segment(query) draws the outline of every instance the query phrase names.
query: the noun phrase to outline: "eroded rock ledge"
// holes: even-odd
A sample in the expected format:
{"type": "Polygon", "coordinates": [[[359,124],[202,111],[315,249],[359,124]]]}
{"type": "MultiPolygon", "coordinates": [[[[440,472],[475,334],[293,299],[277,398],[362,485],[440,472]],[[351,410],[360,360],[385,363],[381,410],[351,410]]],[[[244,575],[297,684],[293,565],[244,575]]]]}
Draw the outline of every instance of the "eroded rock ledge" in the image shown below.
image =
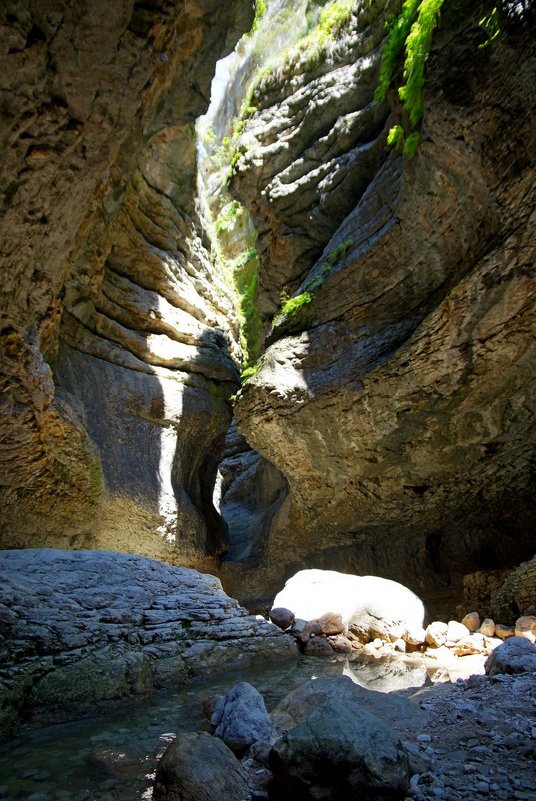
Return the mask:
{"type": "Polygon", "coordinates": [[[208,672],[251,664],[256,659],[278,660],[296,657],[293,639],[265,620],[251,616],[222,591],[219,579],[184,568],[173,567],[145,557],[100,551],[72,552],[48,549],[0,552],[0,739],[14,732],[21,721],[42,722],[71,716],[104,700],[125,698],[167,686],[177,686],[208,672]]]}

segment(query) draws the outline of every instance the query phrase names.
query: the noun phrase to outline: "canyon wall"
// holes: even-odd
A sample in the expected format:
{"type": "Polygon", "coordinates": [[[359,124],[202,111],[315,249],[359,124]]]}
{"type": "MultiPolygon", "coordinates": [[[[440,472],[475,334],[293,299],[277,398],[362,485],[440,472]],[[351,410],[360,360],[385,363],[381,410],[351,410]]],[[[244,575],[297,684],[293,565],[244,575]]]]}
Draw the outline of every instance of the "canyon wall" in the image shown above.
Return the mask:
{"type": "MultiPolygon", "coordinates": [[[[0,540],[2,547],[112,548],[219,571],[227,590],[252,606],[266,604],[290,574],[308,565],[381,575],[403,581],[429,600],[456,594],[465,573],[510,569],[534,554],[534,342],[535,180],[534,17],[529,4],[504,2],[500,36],[488,43],[480,8],[465,0],[446,0],[427,64],[421,146],[412,160],[387,145],[387,131],[404,117],[395,87],[381,103],[374,100],[388,16],[400,11],[401,0],[309,3],[305,21],[312,31],[264,64],[245,100],[244,117],[224,129],[236,131],[226,193],[240,203],[254,226],[258,271],[254,301],[261,356],[234,404],[240,435],[233,426],[231,396],[239,390],[240,333],[235,291],[210,241],[198,198],[195,121],[206,109],[216,63],[252,25],[252,3],[203,0],[26,3],[11,0],[0,9],[1,99],[0,233],[2,245],[0,401],[0,540]],[[223,453],[220,485],[222,519],[213,502],[213,488],[223,453]]],[[[526,591],[511,588],[498,596],[503,607],[526,591]]]]}
{"type": "Polygon", "coordinates": [[[238,387],[238,372],[231,355],[236,330],[228,291],[213,268],[196,209],[195,119],[206,110],[216,60],[231,50],[252,21],[251,3],[183,2],[62,2],[7,2],[0,10],[2,119],[2,280],[0,310],[2,411],[1,424],[1,546],[106,547],[158,556],[171,561],[198,562],[227,548],[225,527],[212,505],[212,488],[230,416],[228,397],[238,387]]]}
{"type": "Polygon", "coordinates": [[[454,594],[463,574],[473,570],[509,567],[534,554],[534,515],[532,497],[535,412],[534,336],[535,182],[534,95],[530,88],[536,68],[532,18],[507,17],[500,37],[490,44],[471,6],[447,2],[427,65],[422,142],[413,160],[385,146],[387,129],[402,118],[395,90],[383,105],[374,102],[384,20],[393,3],[361,3],[340,35],[318,52],[296,48],[260,79],[251,99],[255,110],[242,135],[231,190],[250,211],[259,234],[260,269],[258,301],[267,329],[267,347],[256,372],[239,393],[235,411],[241,433],[288,478],[289,493],[254,571],[229,566],[229,579],[254,600],[259,585],[275,591],[286,577],[303,566],[336,568],[359,573],[375,573],[402,581],[431,600],[454,594]],[[275,315],[281,288],[296,299],[275,315]]]}

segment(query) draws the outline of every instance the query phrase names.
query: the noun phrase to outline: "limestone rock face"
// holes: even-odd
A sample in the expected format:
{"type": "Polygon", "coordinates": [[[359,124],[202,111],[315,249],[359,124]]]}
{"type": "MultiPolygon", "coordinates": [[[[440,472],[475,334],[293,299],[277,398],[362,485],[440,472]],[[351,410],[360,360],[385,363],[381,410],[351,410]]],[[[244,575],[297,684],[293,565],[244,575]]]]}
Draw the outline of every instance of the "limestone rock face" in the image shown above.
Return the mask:
{"type": "Polygon", "coordinates": [[[356,5],[357,11],[337,35],[320,50],[305,41],[285,54],[285,58],[263,74],[250,100],[256,111],[238,144],[239,157],[235,164],[231,189],[249,209],[259,235],[258,248],[263,263],[259,275],[258,309],[266,323],[278,309],[280,292],[293,292],[346,215],[352,210],[382,162],[388,107],[371,102],[377,80],[379,59],[386,15],[398,5],[391,0],[356,5]]]}
{"type": "Polygon", "coordinates": [[[528,615],[536,613],[536,555],[530,560],[523,563],[508,575],[503,584],[491,595],[490,606],[494,613],[495,619],[508,620],[514,621],[519,613],[528,615]]]}
{"type": "Polygon", "coordinates": [[[217,487],[219,495],[219,507],[229,530],[229,547],[223,569],[224,573],[240,569],[243,564],[246,568],[261,558],[272,523],[286,497],[288,489],[286,479],[274,466],[251,448],[243,436],[239,434],[234,420],[227,433],[223,455],[218,467],[220,481],[217,487]]]}
{"type": "Polygon", "coordinates": [[[0,319],[2,410],[2,517],[0,528],[3,545],[107,546],[192,562],[226,549],[225,529],[212,505],[212,488],[230,414],[225,400],[237,385],[237,372],[229,352],[234,346],[234,321],[228,294],[211,267],[195,205],[196,160],[193,127],[196,117],[205,110],[216,59],[228,52],[251,23],[251,4],[240,0],[232,3],[158,2],[146,6],[120,0],[116,3],[58,3],[52,11],[47,5],[10,2],[0,12],[2,120],[0,129],[3,157],[0,177],[3,255],[0,319]]]}
{"type": "Polygon", "coordinates": [[[294,658],[296,651],[293,639],[268,622],[251,616],[223,592],[218,578],[187,569],[174,567],[140,556],[100,551],[64,551],[48,549],[0,551],[0,673],[0,738],[15,731],[19,718],[44,720],[65,717],[103,700],[121,698],[187,682],[190,677],[257,658],[294,658]]]}
{"type": "Polygon", "coordinates": [[[510,23],[495,47],[479,49],[478,20],[444,18],[428,62],[422,141],[415,159],[407,160],[385,146],[384,128],[398,120],[396,108],[391,114],[371,102],[377,75],[377,49],[381,36],[371,15],[388,13],[390,3],[376,3],[361,13],[370,21],[338,44],[338,54],[352,54],[351,67],[339,67],[338,55],[326,57],[316,69],[293,63],[293,80],[261,82],[254,98],[258,110],[247,124],[242,139],[250,144],[237,164],[235,191],[252,212],[266,256],[260,273],[259,306],[266,315],[274,306],[274,289],[286,281],[291,292],[313,296],[296,311],[276,317],[259,370],[240,392],[235,409],[239,427],[250,443],[288,479],[289,496],[271,531],[258,579],[274,587],[299,564],[373,574],[381,564],[383,574],[433,598],[442,581],[456,584],[464,573],[484,567],[510,567],[532,555],[534,522],[530,467],[536,430],[534,410],[535,250],[535,141],[531,131],[536,101],[531,86],[536,64],[533,35],[519,21],[510,23]],[[337,105],[351,85],[353,117],[337,105]],[[318,166],[317,151],[329,153],[326,167],[318,166]],[[361,46],[367,51],[366,70],[358,54],[361,46]],[[316,239],[319,248],[308,251],[306,243],[316,239]]]}

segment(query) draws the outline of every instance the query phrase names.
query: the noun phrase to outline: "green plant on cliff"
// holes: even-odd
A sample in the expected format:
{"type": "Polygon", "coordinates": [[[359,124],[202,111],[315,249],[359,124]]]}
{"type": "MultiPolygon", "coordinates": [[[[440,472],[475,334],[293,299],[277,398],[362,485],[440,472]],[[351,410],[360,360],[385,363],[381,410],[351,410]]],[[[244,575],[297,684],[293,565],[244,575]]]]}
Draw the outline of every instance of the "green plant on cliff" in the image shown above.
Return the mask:
{"type": "Polygon", "coordinates": [[[265,15],[267,9],[266,0],[256,0],[255,5],[255,14],[253,23],[249,35],[253,34],[258,28],[262,19],[265,15]]]}
{"type": "Polygon", "coordinates": [[[276,319],[282,316],[293,316],[302,308],[313,300],[314,295],[310,292],[305,292],[284,300],[280,312],[276,315],[276,319]]]}
{"type": "Polygon", "coordinates": [[[350,238],[343,241],[326,256],[325,260],[321,265],[316,275],[308,280],[305,284],[304,291],[298,295],[289,298],[287,294],[282,292],[281,299],[281,308],[274,318],[274,323],[283,316],[291,317],[297,314],[302,308],[311,303],[314,297],[314,293],[320,288],[329,274],[333,271],[334,267],[349,253],[354,241],[350,238]]]}
{"type": "Polygon", "coordinates": [[[356,0],[332,0],[323,7],[313,23],[313,27],[309,30],[295,43],[287,47],[280,55],[277,62],[269,64],[258,73],[253,89],[253,95],[258,85],[273,79],[279,81],[281,67],[287,74],[294,73],[297,69],[301,71],[313,69],[324,59],[326,50],[329,44],[336,41],[349,22],[356,5],[356,0]]]}
{"type": "Polygon", "coordinates": [[[488,38],[485,42],[479,45],[480,50],[490,44],[500,35],[501,29],[499,10],[498,6],[494,6],[490,13],[485,16],[479,21],[479,25],[486,31],[488,38]]]}
{"type": "Polygon", "coordinates": [[[245,369],[252,368],[260,354],[260,332],[261,324],[255,300],[258,276],[258,255],[255,247],[249,247],[231,263],[238,300],[238,311],[240,331],[240,341],[245,369]]]}
{"type": "Polygon", "coordinates": [[[405,0],[399,15],[388,20],[389,38],[382,55],[379,84],[376,90],[375,99],[379,102],[384,100],[395,76],[400,55],[405,50],[405,57],[403,73],[404,82],[398,89],[398,95],[402,101],[407,120],[406,124],[394,126],[389,133],[388,140],[389,144],[402,148],[405,155],[411,158],[417,150],[420,139],[417,129],[422,119],[424,108],[424,80],[425,66],[431,46],[433,35],[444,0],[405,0]]]}
{"type": "Polygon", "coordinates": [[[237,200],[232,200],[222,208],[215,222],[215,229],[218,236],[225,232],[229,231],[232,227],[236,218],[240,215],[242,208],[241,204],[237,200]]]}

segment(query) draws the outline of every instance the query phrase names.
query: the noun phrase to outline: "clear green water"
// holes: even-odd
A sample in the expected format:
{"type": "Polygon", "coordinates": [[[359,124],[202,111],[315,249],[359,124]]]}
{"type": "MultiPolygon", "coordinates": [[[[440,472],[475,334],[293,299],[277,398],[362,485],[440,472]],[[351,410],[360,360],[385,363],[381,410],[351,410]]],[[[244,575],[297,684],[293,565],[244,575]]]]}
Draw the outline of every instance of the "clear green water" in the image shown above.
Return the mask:
{"type": "Polygon", "coordinates": [[[70,723],[47,726],[26,733],[0,747],[0,801],[149,801],[152,796],[152,784],[157,760],[178,731],[209,730],[203,712],[203,701],[211,696],[224,693],[239,681],[249,681],[262,693],[269,711],[291,690],[312,678],[325,675],[349,674],[358,684],[383,691],[421,685],[426,679],[423,669],[395,660],[345,662],[298,656],[296,661],[275,666],[265,665],[238,672],[223,672],[218,676],[176,691],[155,694],[118,709],[70,723]]]}

